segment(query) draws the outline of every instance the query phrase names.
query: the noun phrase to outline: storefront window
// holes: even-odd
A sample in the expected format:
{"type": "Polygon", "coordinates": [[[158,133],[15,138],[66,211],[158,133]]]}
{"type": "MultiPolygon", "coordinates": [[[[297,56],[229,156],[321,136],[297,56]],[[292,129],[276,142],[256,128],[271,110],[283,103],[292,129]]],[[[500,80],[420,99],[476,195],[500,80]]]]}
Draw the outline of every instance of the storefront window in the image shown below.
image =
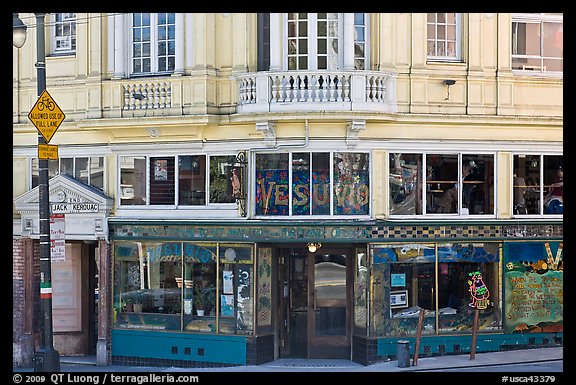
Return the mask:
{"type": "Polygon", "coordinates": [[[182,252],[181,243],[177,242],[158,243],[138,242],[124,242],[115,245],[115,280],[114,299],[115,315],[114,326],[119,327],[160,330],[180,330],[181,293],[175,278],[181,276],[182,266],[181,262],[182,252]]]}
{"type": "Polygon", "coordinates": [[[474,310],[477,304],[481,308],[478,329],[483,331],[500,330],[502,326],[498,285],[499,277],[498,266],[500,251],[500,243],[450,243],[448,244],[438,244],[438,308],[439,332],[468,332],[472,330],[474,310]],[[475,302],[486,300],[484,304],[475,302]]]}
{"type": "Polygon", "coordinates": [[[220,313],[219,332],[227,334],[251,334],[253,329],[254,308],[253,303],[254,275],[253,277],[253,247],[249,245],[233,244],[219,244],[220,268],[220,313]]]}
{"type": "Polygon", "coordinates": [[[499,264],[501,249],[501,243],[400,244],[376,246],[371,249],[373,269],[371,281],[380,281],[372,286],[375,309],[372,313],[374,327],[373,331],[376,336],[398,336],[413,335],[417,332],[420,312],[425,316],[421,334],[456,333],[469,333],[472,328],[474,309],[477,305],[480,310],[479,331],[502,330],[501,311],[501,302],[499,290],[499,264]]]}
{"type": "Polygon", "coordinates": [[[184,331],[202,333],[251,334],[254,329],[254,307],[253,244],[227,244],[180,242],[132,242],[116,241],[114,247],[114,311],[113,326],[119,328],[184,331]],[[217,267],[217,256],[220,252],[220,265],[217,267]]]}
{"type": "Polygon", "coordinates": [[[212,244],[201,244],[184,242],[184,266],[182,278],[177,277],[178,285],[183,290],[184,318],[184,330],[198,332],[216,332],[216,260],[216,245],[212,244]]]}
{"type": "Polygon", "coordinates": [[[527,154],[514,155],[513,168],[513,215],[521,215],[563,214],[563,156],[527,154]]]}

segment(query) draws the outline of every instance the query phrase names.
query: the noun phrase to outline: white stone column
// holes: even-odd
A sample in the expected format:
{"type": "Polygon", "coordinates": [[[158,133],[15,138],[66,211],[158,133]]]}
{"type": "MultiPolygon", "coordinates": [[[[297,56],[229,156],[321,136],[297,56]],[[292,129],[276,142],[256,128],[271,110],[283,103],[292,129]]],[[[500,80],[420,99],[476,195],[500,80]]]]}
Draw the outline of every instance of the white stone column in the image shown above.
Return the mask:
{"type": "Polygon", "coordinates": [[[184,74],[184,13],[175,13],[175,65],[174,74],[184,74]]]}
{"type": "Polygon", "coordinates": [[[106,72],[109,76],[114,74],[115,68],[114,69],[115,61],[114,55],[115,39],[115,32],[114,28],[115,22],[115,17],[113,13],[108,13],[108,28],[107,45],[108,55],[107,68],[106,72]]]}
{"type": "Polygon", "coordinates": [[[270,71],[282,71],[282,37],[283,19],[281,13],[270,13],[270,71]]]}
{"type": "Polygon", "coordinates": [[[343,22],[343,70],[354,70],[354,13],[344,13],[343,22]]]}
{"type": "Polygon", "coordinates": [[[185,53],[186,69],[190,69],[193,65],[193,46],[194,48],[193,41],[193,29],[194,27],[192,13],[187,13],[185,18],[186,22],[185,35],[185,39],[186,41],[184,46],[185,48],[185,53]]]}
{"type": "Polygon", "coordinates": [[[125,31],[124,14],[119,13],[114,16],[115,21],[114,24],[114,78],[123,78],[127,72],[125,66],[125,31]]]}

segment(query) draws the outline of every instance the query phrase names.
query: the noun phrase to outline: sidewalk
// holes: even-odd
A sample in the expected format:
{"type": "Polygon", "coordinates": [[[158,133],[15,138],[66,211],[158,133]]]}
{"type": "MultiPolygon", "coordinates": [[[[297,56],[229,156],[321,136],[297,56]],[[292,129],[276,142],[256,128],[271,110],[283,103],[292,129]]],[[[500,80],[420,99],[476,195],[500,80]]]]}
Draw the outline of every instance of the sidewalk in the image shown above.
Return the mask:
{"type": "MultiPolygon", "coordinates": [[[[544,348],[485,353],[477,353],[472,361],[469,354],[439,356],[435,357],[419,357],[417,366],[412,366],[413,360],[409,359],[411,366],[406,368],[400,368],[397,361],[390,361],[366,366],[346,360],[294,359],[282,359],[255,366],[245,366],[210,368],[151,367],[147,366],[130,366],[118,365],[100,366],[96,365],[94,356],[66,357],[61,357],[61,372],[150,372],[154,373],[187,372],[311,372],[315,371],[328,372],[411,372],[473,367],[485,367],[486,371],[490,371],[490,366],[519,363],[523,364],[556,361],[563,361],[563,347],[544,348]]],[[[13,372],[32,372],[34,368],[15,368],[13,372]]]]}

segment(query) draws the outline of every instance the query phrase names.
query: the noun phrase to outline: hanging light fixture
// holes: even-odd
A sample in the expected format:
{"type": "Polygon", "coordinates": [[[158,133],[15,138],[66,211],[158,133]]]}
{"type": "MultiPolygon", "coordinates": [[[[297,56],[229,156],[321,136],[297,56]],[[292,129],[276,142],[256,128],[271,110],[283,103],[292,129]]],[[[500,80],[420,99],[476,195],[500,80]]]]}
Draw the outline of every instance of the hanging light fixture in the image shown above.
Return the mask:
{"type": "Polygon", "coordinates": [[[314,253],[314,252],[321,247],[321,243],[317,243],[311,242],[307,244],[307,245],[309,252],[314,253]]]}

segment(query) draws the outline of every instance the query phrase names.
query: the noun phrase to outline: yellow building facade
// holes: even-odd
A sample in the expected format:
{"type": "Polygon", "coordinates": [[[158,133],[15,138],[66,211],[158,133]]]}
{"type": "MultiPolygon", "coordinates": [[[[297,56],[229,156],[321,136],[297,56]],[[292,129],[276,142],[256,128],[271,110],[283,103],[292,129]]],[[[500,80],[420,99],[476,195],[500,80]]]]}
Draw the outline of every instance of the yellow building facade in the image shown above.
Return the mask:
{"type": "MultiPolygon", "coordinates": [[[[464,278],[479,272],[491,294],[481,315],[480,350],[497,350],[510,345],[562,344],[562,292],[555,287],[549,304],[525,313],[513,299],[518,291],[516,273],[527,272],[538,284],[562,280],[563,197],[554,198],[563,158],[563,14],[502,13],[84,13],[45,15],[46,88],[67,116],[49,143],[58,146],[59,160],[49,160],[51,214],[65,214],[65,249],[52,264],[54,343],[61,355],[96,354],[100,366],[113,362],[200,365],[251,365],[284,357],[338,357],[368,364],[395,356],[397,338],[413,340],[422,327],[421,355],[469,351],[470,294],[477,283],[464,278]],[[142,312],[126,309],[143,302],[142,312]],[[423,324],[418,324],[419,311],[426,312],[423,324]],[[206,295],[211,306],[195,301],[206,295]],[[196,314],[205,307],[209,315],[196,314]]],[[[37,100],[35,14],[19,13],[28,30],[25,46],[13,49],[13,192],[14,306],[23,309],[14,331],[14,367],[28,364],[37,346],[34,300],[39,282],[35,262],[39,239],[37,131],[27,116],[37,100]]]]}

